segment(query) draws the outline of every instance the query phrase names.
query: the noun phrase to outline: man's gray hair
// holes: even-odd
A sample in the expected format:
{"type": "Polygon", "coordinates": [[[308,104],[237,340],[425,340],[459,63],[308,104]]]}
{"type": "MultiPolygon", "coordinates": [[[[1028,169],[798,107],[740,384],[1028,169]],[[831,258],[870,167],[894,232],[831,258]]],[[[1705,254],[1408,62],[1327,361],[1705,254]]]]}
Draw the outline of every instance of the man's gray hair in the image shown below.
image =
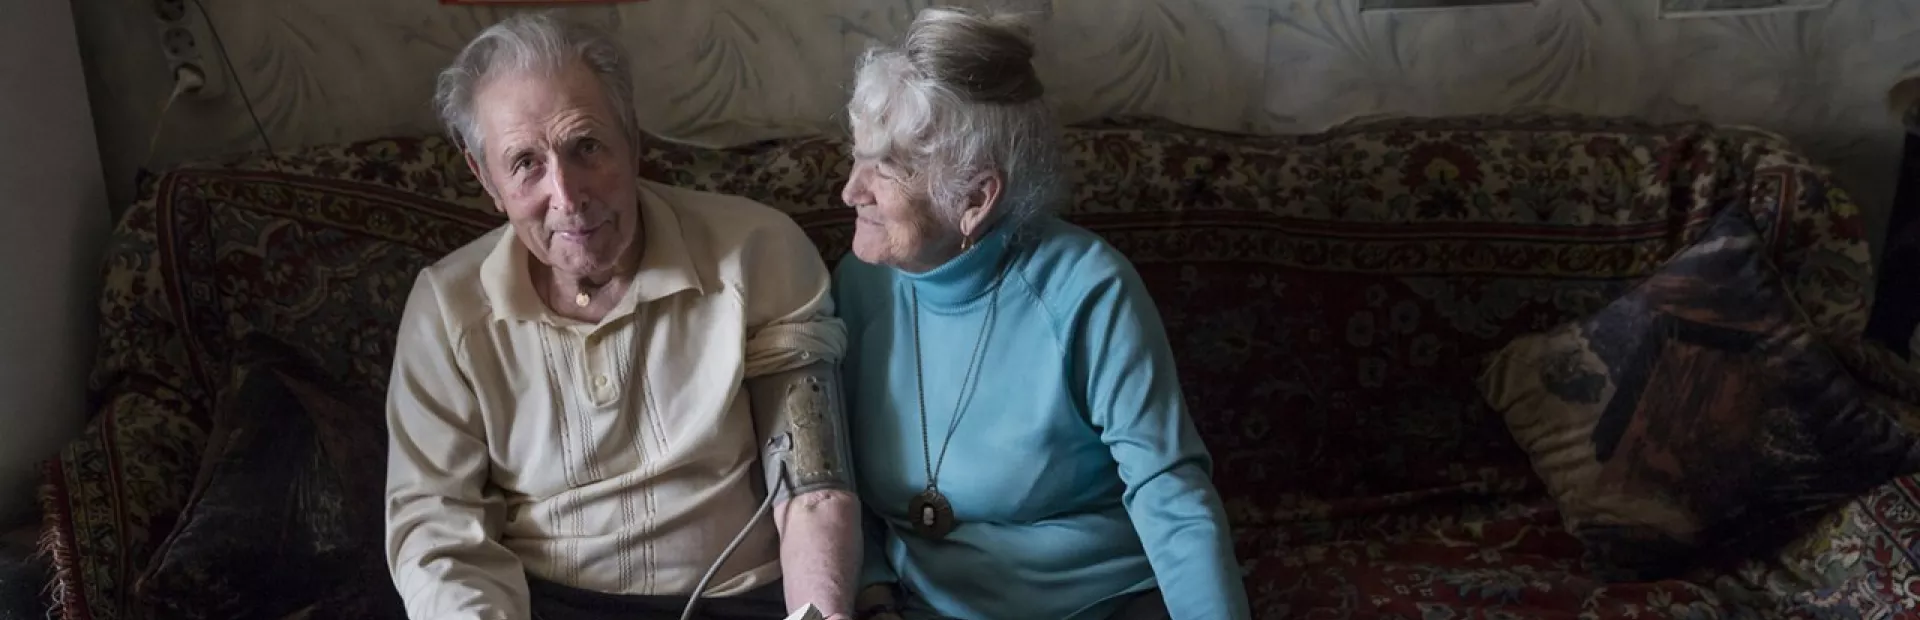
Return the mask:
{"type": "Polygon", "coordinates": [[[922,10],[907,30],[901,45],[871,48],[857,64],[855,88],[847,110],[859,157],[876,159],[901,171],[938,206],[940,218],[952,225],[958,224],[959,209],[979,174],[996,169],[1004,178],[998,213],[1000,224],[1018,230],[1038,215],[1052,211],[1066,195],[1059,123],[1043,99],[1044,89],[1031,63],[1035,48],[1026,27],[1012,14],[985,14],[959,8],[939,7],[922,10]]]}
{"type": "Polygon", "coordinates": [[[440,119],[459,147],[484,161],[484,140],[475,117],[477,89],[488,79],[507,73],[534,71],[556,76],[577,61],[587,68],[597,79],[623,134],[632,148],[638,149],[641,135],[635,113],[632,75],[626,53],[609,36],[591,27],[561,19],[549,11],[515,14],[479,33],[437,77],[435,103],[440,119]]]}

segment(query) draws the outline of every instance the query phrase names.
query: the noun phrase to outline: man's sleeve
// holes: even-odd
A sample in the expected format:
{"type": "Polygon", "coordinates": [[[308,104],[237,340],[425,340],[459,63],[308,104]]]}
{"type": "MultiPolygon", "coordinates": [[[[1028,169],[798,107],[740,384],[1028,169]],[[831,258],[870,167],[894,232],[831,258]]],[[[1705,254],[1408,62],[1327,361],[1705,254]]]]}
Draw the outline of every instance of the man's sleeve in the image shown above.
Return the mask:
{"type": "Polygon", "coordinates": [[[842,388],[838,368],[847,340],[844,324],[835,314],[830,275],[815,246],[795,224],[783,222],[760,231],[745,252],[743,289],[748,315],[746,380],[761,441],[769,491],[782,499],[819,488],[838,488],[853,491],[842,388]],[[779,488],[780,466],[788,467],[784,477],[793,488],[779,488]]]}
{"type": "Polygon", "coordinates": [[[819,363],[838,364],[848,341],[844,324],[835,314],[830,275],[815,246],[796,224],[783,219],[756,232],[743,250],[741,294],[747,311],[746,378],[783,372],[819,363]]]}
{"type": "Polygon", "coordinates": [[[388,396],[389,444],[386,513],[386,555],[393,580],[410,617],[444,619],[523,619],[530,614],[525,576],[517,558],[499,542],[498,506],[484,495],[491,467],[477,399],[456,358],[456,332],[448,327],[427,273],[417,277],[399,326],[388,396]]]}

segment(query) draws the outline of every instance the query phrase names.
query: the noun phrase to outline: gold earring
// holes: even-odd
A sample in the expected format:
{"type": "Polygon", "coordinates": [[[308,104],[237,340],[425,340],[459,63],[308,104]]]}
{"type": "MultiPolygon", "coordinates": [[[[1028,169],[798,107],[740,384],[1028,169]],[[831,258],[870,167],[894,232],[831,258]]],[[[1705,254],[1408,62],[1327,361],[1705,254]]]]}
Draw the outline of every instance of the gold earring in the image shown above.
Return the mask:
{"type": "Polygon", "coordinates": [[[973,242],[970,236],[963,236],[962,240],[960,244],[960,249],[964,252],[969,251],[972,246],[973,242]]]}

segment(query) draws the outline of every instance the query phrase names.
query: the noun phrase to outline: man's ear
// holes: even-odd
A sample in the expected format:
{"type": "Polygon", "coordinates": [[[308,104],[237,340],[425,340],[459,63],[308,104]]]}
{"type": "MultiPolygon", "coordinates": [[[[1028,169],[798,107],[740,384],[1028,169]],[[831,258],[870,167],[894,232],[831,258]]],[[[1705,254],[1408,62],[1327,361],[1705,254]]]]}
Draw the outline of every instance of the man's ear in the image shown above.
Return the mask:
{"type": "Polygon", "coordinates": [[[491,185],[490,178],[484,169],[470,151],[463,149],[462,154],[470,171],[481,184],[488,195],[494,199],[496,210],[502,210],[498,203],[498,197],[491,185]]]}
{"type": "Polygon", "coordinates": [[[976,175],[972,182],[972,189],[966,196],[967,203],[962,210],[960,218],[960,230],[967,239],[977,240],[984,229],[988,219],[1001,197],[1004,185],[1003,178],[998,171],[990,170],[976,175]]]}

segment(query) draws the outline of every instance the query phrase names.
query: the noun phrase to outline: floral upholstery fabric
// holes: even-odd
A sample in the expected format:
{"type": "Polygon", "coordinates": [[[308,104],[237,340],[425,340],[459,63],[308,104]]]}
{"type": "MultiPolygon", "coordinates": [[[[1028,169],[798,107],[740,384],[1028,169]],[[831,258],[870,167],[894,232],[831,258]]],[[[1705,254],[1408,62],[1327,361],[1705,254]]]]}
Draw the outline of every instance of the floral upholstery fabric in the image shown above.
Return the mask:
{"type": "MultiPolygon", "coordinates": [[[[1474,389],[1475,360],[1517,337],[1596,311],[1702,234],[1719,209],[1747,209],[1818,336],[1851,342],[1866,324],[1870,275],[1859,210],[1828,176],[1774,136],[1757,132],[1572,117],[1490,117],[1376,122],[1304,137],[1238,137],[1125,120],[1074,128],[1067,137],[1076,190],[1067,217],[1104,236],[1133,259],[1162,310],[1195,420],[1212,453],[1258,618],[1882,617],[1920,605],[1912,550],[1920,545],[1920,482],[1901,478],[1847,503],[1782,553],[1646,584],[1607,584],[1580,568],[1580,549],[1520,450],[1474,389]]],[[[105,278],[92,426],[48,465],[45,499],[67,618],[153,618],[128,592],[129,581],[167,532],[186,498],[207,431],[208,402],[235,340],[257,331],[304,348],[345,389],[376,397],[384,386],[393,330],[413,272],[501,220],[443,139],[381,140],[182,168],[159,177],[119,223],[105,278]]],[[[790,212],[832,262],[847,250],[852,213],[836,205],[848,168],[843,142],[822,136],[711,150],[657,142],[644,148],[645,175],[668,183],[747,196],[790,212]]]]}

